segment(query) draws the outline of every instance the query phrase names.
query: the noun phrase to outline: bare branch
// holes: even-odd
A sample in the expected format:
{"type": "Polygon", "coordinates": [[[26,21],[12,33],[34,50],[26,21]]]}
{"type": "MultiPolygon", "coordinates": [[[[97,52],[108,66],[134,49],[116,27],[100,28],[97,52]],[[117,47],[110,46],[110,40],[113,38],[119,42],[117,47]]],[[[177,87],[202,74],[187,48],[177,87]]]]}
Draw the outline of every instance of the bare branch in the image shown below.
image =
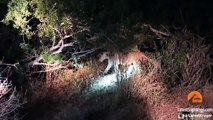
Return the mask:
{"type": "Polygon", "coordinates": [[[51,51],[53,51],[59,48],[61,45],[63,41],[64,40],[60,40],[57,45],[51,47],[50,50],[51,51]]]}
{"type": "Polygon", "coordinates": [[[65,35],[63,38],[64,40],[68,38],[73,37],[73,34],[69,34],[71,35],[65,35]]]}
{"type": "Polygon", "coordinates": [[[92,53],[93,52],[98,49],[103,48],[101,47],[97,47],[99,48],[95,48],[83,51],[75,52],[71,55],[76,55],[80,54],[79,57],[80,58],[87,55],[88,54],[92,53]]]}
{"type": "Polygon", "coordinates": [[[9,66],[17,68],[17,65],[16,67],[17,64],[11,64],[5,63],[1,63],[0,66],[9,66]]]}
{"type": "MultiPolygon", "coordinates": [[[[164,36],[168,37],[172,35],[168,32],[168,30],[166,28],[167,32],[165,32],[155,29],[150,25],[149,24],[144,26],[148,26],[150,30],[154,33],[160,38],[162,38],[164,36]],[[162,35],[163,35],[163,36],[162,37],[162,35]]],[[[164,28],[165,30],[165,27],[164,28]]]]}
{"type": "Polygon", "coordinates": [[[38,64],[42,59],[40,56],[38,57],[36,57],[35,60],[30,62],[29,65],[33,65],[31,66],[38,64]]]}
{"type": "Polygon", "coordinates": [[[56,62],[52,64],[44,63],[34,63],[34,66],[50,66],[55,67],[53,66],[61,65],[57,62],[56,62]]]}
{"type": "Polygon", "coordinates": [[[55,71],[61,69],[67,69],[67,67],[65,66],[55,66],[57,67],[52,67],[54,68],[44,70],[33,72],[31,73],[43,73],[55,71]]]}
{"type": "Polygon", "coordinates": [[[61,53],[64,47],[64,41],[62,39],[61,45],[58,50],[57,49],[54,53],[53,51],[52,54],[56,54],[61,53]]]}
{"type": "Polygon", "coordinates": [[[79,55],[79,59],[80,58],[89,54],[93,52],[98,49],[100,48],[93,48],[95,49],[91,49],[86,52],[86,53],[79,55]]]}

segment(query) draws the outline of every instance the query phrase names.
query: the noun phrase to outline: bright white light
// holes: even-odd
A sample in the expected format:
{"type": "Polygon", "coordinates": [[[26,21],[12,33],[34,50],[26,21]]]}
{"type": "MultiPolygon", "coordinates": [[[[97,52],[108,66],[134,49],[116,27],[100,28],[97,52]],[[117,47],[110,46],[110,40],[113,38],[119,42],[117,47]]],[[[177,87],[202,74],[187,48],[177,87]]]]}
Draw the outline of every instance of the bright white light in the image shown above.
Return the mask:
{"type": "Polygon", "coordinates": [[[94,91],[107,90],[114,90],[117,86],[117,82],[121,80],[127,80],[132,77],[137,73],[139,72],[139,66],[135,63],[131,64],[133,65],[128,66],[127,70],[126,71],[126,72],[121,73],[120,70],[117,72],[112,73],[104,76],[98,77],[92,85],[91,84],[90,92],[92,91],[96,92],[94,91]]]}
{"type": "Polygon", "coordinates": [[[132,63],[134,64],[130,65],[125,73],[122,74],[127,76],[125,77],[128,79],[132,77],[137,73],[139,72],[139,67],[136,63],[132,63]]]}
{"type": "Polygon", "coordinates": [[[91,88],[93,92],[94,91],[98,91],[100,90],[107,89],[105,90],[111,89],[115,87],[116,87],[116,82],[118,81],[117,78],[117,74],[115,73],[107,75],[97,78],[91,88]]]}

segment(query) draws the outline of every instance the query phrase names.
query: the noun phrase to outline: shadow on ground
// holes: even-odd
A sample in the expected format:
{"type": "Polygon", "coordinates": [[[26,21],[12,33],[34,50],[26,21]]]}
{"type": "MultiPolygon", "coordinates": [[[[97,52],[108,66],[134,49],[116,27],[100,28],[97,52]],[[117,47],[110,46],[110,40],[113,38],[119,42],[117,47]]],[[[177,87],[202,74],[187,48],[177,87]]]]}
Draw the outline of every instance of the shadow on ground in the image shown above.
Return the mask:
{"type": "MultiPolygon", "coordinates": [[[[127,95],[120,91],[112,93],[96,94],[90,96],[74,95],[68,100],[64,101],[59,98],[56,102],[51,102],[55,100],[49,98],[41,100],[39,103],[37,100],[37,103],[32,105],[30,103],[25,105],[23,112],[25,111],[26,115],[23,119],[26,120],[30,119],[31,120],[45,120],[49,119],[54,120],[122,120],[127,119],[136,120],[141,119],[146,120],[150,120],[151,117],[149,113],[149,109],[147,103],[147,101],[143,99],[139,99],[128,97],[127,95]]],[[[57,94],[54,95],[57,96],[57,94]]]]}

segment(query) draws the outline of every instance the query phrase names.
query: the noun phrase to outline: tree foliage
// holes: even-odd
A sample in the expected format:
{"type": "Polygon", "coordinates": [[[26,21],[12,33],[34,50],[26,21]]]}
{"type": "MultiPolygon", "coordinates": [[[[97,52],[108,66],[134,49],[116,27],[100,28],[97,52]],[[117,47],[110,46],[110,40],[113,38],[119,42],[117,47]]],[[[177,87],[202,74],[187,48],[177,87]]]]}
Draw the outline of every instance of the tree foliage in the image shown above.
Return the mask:
{"type": "Polygon", "coordinates": [[[29,24],[30,16],[33,14],[29,11],[28,7],[29,9],[29,2],[25,0],[11,0],[8,4],[8,12],[4,20],[2,21],[7,24],[8,24],[12,23],[14,28],[18,29],[20,30],[22,35],[25,35],[29,37],[32,36],[31,26],[29,24]]]}

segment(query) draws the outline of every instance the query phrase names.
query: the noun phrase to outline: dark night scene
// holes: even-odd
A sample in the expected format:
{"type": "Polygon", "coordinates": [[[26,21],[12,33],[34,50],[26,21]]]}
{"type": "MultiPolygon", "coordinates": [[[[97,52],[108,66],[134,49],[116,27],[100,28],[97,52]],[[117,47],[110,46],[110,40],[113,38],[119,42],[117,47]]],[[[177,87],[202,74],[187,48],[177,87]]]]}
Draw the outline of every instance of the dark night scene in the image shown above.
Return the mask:
{"type": "Polygon", "coordinates": [[[213,120],[213,4],[213,0],[0,0],[0,120],[213,120]]]}

